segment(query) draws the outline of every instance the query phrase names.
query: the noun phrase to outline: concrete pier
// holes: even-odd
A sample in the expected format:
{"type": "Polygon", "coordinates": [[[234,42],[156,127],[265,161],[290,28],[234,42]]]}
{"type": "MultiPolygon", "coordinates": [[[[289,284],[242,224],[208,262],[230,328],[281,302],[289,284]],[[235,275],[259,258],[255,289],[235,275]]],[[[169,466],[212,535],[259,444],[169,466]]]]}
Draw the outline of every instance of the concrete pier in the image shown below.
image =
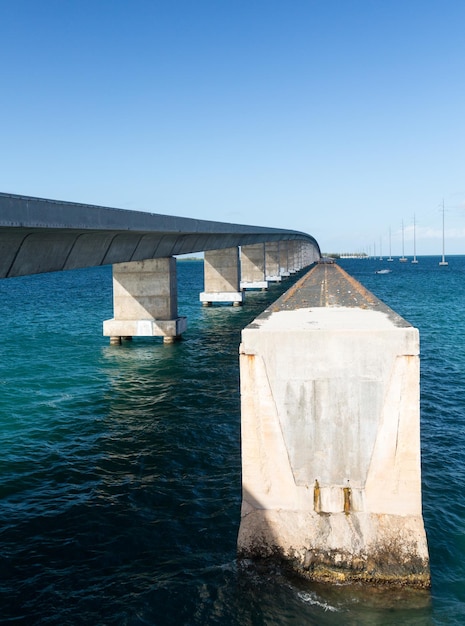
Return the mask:
{"type": "Polygon", "coordinates": [[[113,264],[113,294],[114,318],[103,322],[103,334],[110,337],[111,343],[120,343],[122,338],[128,339],[134,336],[163,336],[165,343],[171,343],[183,333],[187,327],[186,317],[178,317],[177,306],[177,293],[176,260],[172,257],[133,262],[113,264]]]}
{"type": "Polygon", "coordinates": [[[279,272],[280,276],[284,278],[290,276],[289,267],[289,262],[288,251],[289,245],[288,241],[279,242],[279,272]]]}
{"type": "Polygon", "coordinates": [[[233,247],[216,250],[205,251],[204,260],[204,291],[200,295],[200,300],[204,306],[209,306],[213,303],[218,302],[230,303],[235,306],[239,306],[243,303],[244,295],[240,288],[240,280],[239,247],[233,247]]]}
{"type": "Polygon", "coordinates": [[[280,254],[279,249],[280,243],[276,241],[271,242],[266,242],[265,247],[265,262],[266,280],[269,282],[281,282],[280,263],[280,254]]]}
{"type": "Polygon", "coordinates": [[[295,241],[296,249],[296,253],[294,258],[299,270],[312,264],[320,261],[320,255],[316,253],[313,247],[299,241],[295,241]]]}
{"type": "Polygon", "coordinates": [[[276,558],[306,578],[322,581],[363,581],[369,583],[429,587],[429,559],[421,506],[419,383],[419,332],[360,285],[336,265],[319,264],[243,331],[240,353],[242,419],[242,455],[243,501],[238,544],[239,556],[250,558],[276,558]]]}
{"type": "Polygon", "coordinates": [[[241,276],[240,287],[242,290],[247,289],[268,289],[268,283],[265,278],[265,246],[263,243],[241,246],[241,253],[240,257],[241,263],[241,276]]]}
{"type": "MultiPolygon", "coordinates": [[[[290,274],[294,274],[301,269],[302,265],[301,266],[302,260],[300,259],[301,251],[301,242],[295,241],[288,241],[288,266],[290,274]]],[[[314,259],[315,261],[318,259],[314,259]]]]}

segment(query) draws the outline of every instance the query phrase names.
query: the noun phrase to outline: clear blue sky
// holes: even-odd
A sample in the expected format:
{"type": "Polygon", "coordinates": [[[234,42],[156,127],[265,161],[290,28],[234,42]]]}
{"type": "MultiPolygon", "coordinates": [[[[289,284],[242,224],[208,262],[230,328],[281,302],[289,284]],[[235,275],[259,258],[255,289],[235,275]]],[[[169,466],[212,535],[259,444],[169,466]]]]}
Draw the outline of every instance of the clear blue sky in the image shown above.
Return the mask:
{"type": "Polygon", "coordinates": [[[366,250],[382,244],[387,253],[389,227],[392,231],[392,254],[400,254],[401,223],[405,222],[405,253],[412,253],[412,222],[416,214],[417,254],[440,253],[442,216],[439,207],[445,199],[446,253],[465,253],[465,0],[0,0],[1,100],[0,191],[176,215],[296,229],[313,234],[325,252],[366,250]]]}

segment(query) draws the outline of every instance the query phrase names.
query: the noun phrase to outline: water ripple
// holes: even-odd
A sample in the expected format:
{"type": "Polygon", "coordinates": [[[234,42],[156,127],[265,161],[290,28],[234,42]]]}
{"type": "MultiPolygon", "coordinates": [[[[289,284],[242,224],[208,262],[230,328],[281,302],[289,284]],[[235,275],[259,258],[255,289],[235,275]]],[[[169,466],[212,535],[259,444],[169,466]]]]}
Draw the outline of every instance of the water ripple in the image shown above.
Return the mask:
{"type": "Polygon", "coordinates": [[[396,624],[463,623],[465,619],[465,506],[461,499],[465,468],[465,349],[459,333],[465,322],[461,296],[465,263],[462,257],[455,271],[452,261],[446,278],[435,266],[397,269],[380,280],[368,262],[351,262],[348,270],[420,329],[422,381],[421,405],[424,514],[430,548],[433,579],[433,610],[423,595],[404,596],[380,591],[310,585],[291,580],[283,573],[236,567],[235,557],[241,493],[238,347],[241,329],[286,287],[274,285],[271,293],[247,294],[247,307],[200,307],[198,300],[203,278],[201,263],[179,263],[179,312],[190,320],[183,341],[171,347],[143,337],[115,349],[101,335],[101,321],[111,317],[111,269],[105,268],[0,281],[0,309],[5,323],[0,364],[0,500],[2,524],[0,528],[0,584],[2,623],[53,625],[101,624],[110,625],[268,625],[396,624]],[[20,318],[9,312],[20,309],[20,318]]]}

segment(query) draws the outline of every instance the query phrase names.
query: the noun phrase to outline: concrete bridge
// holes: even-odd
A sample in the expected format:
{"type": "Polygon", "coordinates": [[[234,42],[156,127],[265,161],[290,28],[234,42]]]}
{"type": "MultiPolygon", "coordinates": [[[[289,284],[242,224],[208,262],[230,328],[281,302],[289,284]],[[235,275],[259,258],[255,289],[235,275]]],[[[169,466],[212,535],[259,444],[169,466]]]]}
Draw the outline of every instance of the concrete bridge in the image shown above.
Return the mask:
{"type": "Polygon", "coordinates": [[[159,258],[166,258],[176,255],[243,246],[259,243],[286,242],[298,244],[293,250],[307,248],[315,261],[321,256],[317,241],[309,234],[290,230],[225,223],[149,213],[0,193],[0,278],[5,277],[159,258]]]}
{"type": "Polygon", "coordinates": [[[235,305],[242,304],[246,288],[266,288],[269,281],[276,281],[320,259],[320,248],[312,235],[295,231],[225,223],[177,217],[0,193],[0,278],[110,264],[113,266],[114,318],[104,323],[104,334],[111,337],[112,343],[119,343],[123,337],[144,336],[163,336],[165,342],[172,342],[186,330],[186,319],[178,316],[177,306],[176,255],[205,251],[205,290],[200,297],[205,306],[217,302],[230,302],[235,305]]]}
{"type": "Polygon", "coordinates": [[[335,265],[322,265],[319,245],[312,236],[296,231],[229,224],[0,194],[0,278],[107,264],[113,265],[114,318],[104,322],[104,332],[114,344],[133,336],[161,336],[169,343],[186,330],[186,320],[177,314],[176,255],[205,251],[205,289],[199,298],[206,306],[218,301],[241,305],[245,288],[267,288],[268,284],[310,265],[315,266],[278,301],[243,331],[240,352],[243,485],[243,505],[237,550],[245,557],[278,558],[303,575],[318,580],[387,583],[425,587],[429,585],[428,551],[421,510],[419,379],[419,332],[335,265]]]}

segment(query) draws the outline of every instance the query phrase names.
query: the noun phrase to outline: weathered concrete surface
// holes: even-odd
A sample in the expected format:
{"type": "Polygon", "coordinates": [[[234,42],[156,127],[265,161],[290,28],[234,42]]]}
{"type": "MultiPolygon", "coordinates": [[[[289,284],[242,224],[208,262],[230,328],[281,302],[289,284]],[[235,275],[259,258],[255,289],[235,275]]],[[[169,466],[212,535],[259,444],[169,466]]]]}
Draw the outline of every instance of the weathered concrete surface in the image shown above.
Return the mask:
{"type": "Polygon", "coordinates": [[[113,265],[113,292],[114,318],[103,323],[103,335],[115,338],[139,336],[163,336],[165,341],[169,342],[174,338],[180,336],[187,328],[186,318],[178,317],[177,300],[176,259],[171,258],[153,259],[137,262],[117,264],[113,265]]]}
{"type": "Polygon", "coordinates": [[[234,247],[220,250],[206,251],[204,257],[204,291],[200,295],[200,301],[206,305],[212,304],[214,302],[229,302],[236,305],[242,304],[244,298],[244,294],[240,289],[240,271],[239,248],[234,247]]]}
{"type": "Polygon", "coordinates": [[[266,241],[293,240],[302,241],[309,245],[315,255],[320,256],[319,243],[310,235],[293,230],[233,224],[97,206],[0,193],[0,278],[157,258],[251,244],[266,241]]]}
{"type": "Polygon", "coordinates": [[[240,556],[266,557],[277,556],[305,576],[319,580],[354,580],[428,587],[429,583],[429,560],[421,508],[419,408],[419,334],[415,329],[335,265],[318,265],[242,332],[241,361],[243,504],[238,546],[240,556]]]}

